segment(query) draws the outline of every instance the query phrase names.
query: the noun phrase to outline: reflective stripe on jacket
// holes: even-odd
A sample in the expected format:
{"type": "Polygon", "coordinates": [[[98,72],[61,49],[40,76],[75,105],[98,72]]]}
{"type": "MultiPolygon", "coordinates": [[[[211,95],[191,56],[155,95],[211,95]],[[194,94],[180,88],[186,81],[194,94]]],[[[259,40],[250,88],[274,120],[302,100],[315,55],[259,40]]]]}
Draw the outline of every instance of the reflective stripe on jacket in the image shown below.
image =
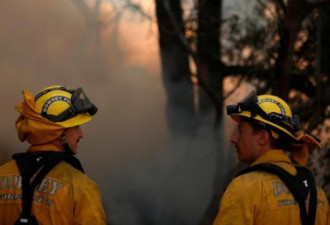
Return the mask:
{"type": "MultiPolygon", "coordinates": [[[[276,224],[284,225],[301,224],[298,204],[294,200],[292,195],[280,179],[276,175],[265,172],[250,172],[234,179],[227,188],[221,200],[219,208],[219,212],[215,220],[213,225],[278,225],[276,224]]],[[[290,173],[294,175],[296,171],[285,152],[281,150],[271,150],[260,156],[253,165],[261,163],[272,163],[282,167],[290,173]]],[[[315,225],[322,225],[327,224],[329,211],[329,203],[323,190],[318,187],[318,201],[315,225]]]]}
{"type": "MultiPolygon", "coordinates": [[[[32,214],[36,216],[40,225],[100,225],[106,225],[106,217],[102,205],[99,189],[97,185],[89,177],[65,162],[61,162],[53,168],[36,189],[33,202],[32,214]]],[[[21,197],[21,177],[15,161],[13,160],[0,167],[0,225],[13,225],[20,215],[22,206],[21,197]]]]}

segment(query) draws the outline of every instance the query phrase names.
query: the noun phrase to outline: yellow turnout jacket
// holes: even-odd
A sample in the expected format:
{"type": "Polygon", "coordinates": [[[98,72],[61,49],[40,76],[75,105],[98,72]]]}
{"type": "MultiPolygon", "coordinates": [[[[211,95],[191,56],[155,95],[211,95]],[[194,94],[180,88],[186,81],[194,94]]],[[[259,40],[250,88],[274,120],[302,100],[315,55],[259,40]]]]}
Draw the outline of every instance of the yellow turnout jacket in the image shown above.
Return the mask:
{"type": "MultiPolygon", "coordinates": [[[[294,198],[282,181],[276,175],[265,172],[255,171],[240,176],[234,179],[227,188],[221,200],[218,214],[213,225],[297,225],[301,224],[298,204],[294,200],[294,198]]],[[[289,158],[283,150],[271,150],[259,157],[253,165],[264,163],[272,163],[281,167],[293,175],[295,175],[296,171],[289,158]]],[[[317,194],[318,200],[315,225],[323,225],[330,224],[328,220],[329,206],[327,198],[323,190],[318,187],[317,194]]]]}
{"type": "MultiPolygon", "coordinates": [[[[35,191],[34,194],[32,213],[37,218],[39,225],[106,225],[106,217],[103,209],[98,186],[86,175],[65,162],[59,162],[42,181],[35,191]]],[[[0,225],[13,225],[19,217],[22,210],[21,193],[22,189],[21,182],[21,177],[16,162],[12,160],[0,167],[0,225]]],[[[55,149],[57,147],[50,145],[30,147],[29,151],[39,151],[43,149],[55,149]]]]}

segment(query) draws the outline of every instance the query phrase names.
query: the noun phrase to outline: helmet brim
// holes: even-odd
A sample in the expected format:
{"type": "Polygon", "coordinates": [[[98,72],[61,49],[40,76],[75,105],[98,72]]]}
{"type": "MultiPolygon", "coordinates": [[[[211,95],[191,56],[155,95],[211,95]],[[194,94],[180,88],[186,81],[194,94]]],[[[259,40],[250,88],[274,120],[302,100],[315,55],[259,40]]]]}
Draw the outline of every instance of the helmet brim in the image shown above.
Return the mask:
{"type": "Polygon", "coordinates": [[[62,122],[57,122],[55,123],[61,125],[66,128],[78,126],[83,124],[86,123],[92,119],[92,116],[87,114],[78,114],[78,115],[74,117],[69,119],[62,122]]]}

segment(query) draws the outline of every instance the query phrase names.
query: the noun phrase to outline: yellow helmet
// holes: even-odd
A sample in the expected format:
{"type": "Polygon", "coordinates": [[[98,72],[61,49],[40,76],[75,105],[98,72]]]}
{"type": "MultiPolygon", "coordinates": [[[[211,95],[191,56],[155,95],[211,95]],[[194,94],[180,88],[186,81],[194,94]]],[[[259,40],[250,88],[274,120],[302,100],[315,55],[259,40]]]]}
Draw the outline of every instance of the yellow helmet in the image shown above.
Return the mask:
{"type": "Polygon", "coordinates": [[[263,95],[257,96],[255,92],[253,91],[244,99],[236,105],[231,105],[227,106],[227,114],[231,116],[231,118],[238,122],[240,119],[240,117],[247,117],[261,122],[267,125],[272,131],[272,136],[277,139],[279,135],[283,134],[297,141],[295,134],[299,131],[300,127],[299,117],[296,115],[292,115],[292,112],[288,104],[282,99],[276,96],[270,95],[263,95]]]}
{"type": "Polygon", "coordinates": [[[77,126],[88,122],[97,111],[96,106],[91,103],[81,88],[74,90],[67,89],[66,87],[60,86],[49,86],[39,92],[35,97],[35,107],[38,113],[45,118],[66,128],[77,126]]]}

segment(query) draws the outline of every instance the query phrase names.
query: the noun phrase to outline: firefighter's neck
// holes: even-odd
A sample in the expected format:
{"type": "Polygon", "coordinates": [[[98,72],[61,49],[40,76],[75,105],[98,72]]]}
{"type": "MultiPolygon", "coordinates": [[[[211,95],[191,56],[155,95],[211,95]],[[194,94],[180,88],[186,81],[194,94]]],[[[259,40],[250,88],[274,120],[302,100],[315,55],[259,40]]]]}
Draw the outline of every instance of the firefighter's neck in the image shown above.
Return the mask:
{"type": "Polygon", "coordinates": [[[48,143],[51,144],[55,146],[61,150],[63,151],[63,149],[64,151],[62,142],[61,138],[58,138],[54,140],[48,143]]]}

